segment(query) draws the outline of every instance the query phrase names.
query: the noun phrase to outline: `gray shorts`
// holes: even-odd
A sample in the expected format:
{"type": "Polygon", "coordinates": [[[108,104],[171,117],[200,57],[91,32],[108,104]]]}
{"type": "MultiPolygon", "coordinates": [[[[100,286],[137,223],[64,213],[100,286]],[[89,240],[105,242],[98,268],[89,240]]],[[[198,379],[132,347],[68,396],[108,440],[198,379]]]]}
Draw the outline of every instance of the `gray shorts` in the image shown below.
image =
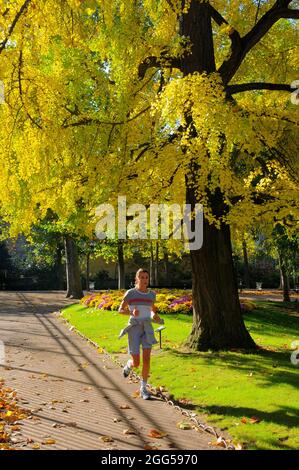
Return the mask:
{"type": "Polygon", "coordinates": [[[128,353],[131,354],[140,354],[140,346],[141,344],[143,349],[149,349],[153,346],[146,341],[146,337],[144,329],[144,325],[142,322],[132,326],[128,332],[128,353]]]}

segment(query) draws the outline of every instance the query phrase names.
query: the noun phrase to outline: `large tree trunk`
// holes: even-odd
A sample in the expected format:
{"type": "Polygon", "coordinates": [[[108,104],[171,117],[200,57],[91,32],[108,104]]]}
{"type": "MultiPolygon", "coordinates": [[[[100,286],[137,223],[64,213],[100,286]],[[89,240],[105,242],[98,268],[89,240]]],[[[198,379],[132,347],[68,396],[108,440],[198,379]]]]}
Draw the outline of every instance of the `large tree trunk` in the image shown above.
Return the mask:
{"type": "Polygon", "coordinates": [[[291,301],[290,296],[289,289],[290,291],[289,284],[289,278],[285,264],[283,255],[281,251],[279,249],[279,261],[281,272],[283,284],[283,298],[284,302],[289,302],[291,301]]]}
{"type": "Polygon", "coordinates": [[[64,264],[62,261],[62,257],[63,245],[60,243],[58,243],[56,251],[55,267],[57,287],[58,290],[64,290],[64,264]]]}
{"type": "Polygon", "coordinates": [[[154,286],[156,284],[155,279],[154,259],[154,256],[152,242],[150,242],[150,278],[149,280],[150,286],[154,286]]]}
{"type": "Polygon", "coordinates": [[[123,251],[123,245],[122,241],[119,240],[118,243],[118,289],[125,289],[125,267],[123,251]]]}
{"type": "Polygon", "coordinates": [[[168,253],[166,247],[164,250],[164,261],[165,279],[165,283],[167,287],[170,287],[171,285],[171,281],[170,277],[169,266],[168,253]]]}
{"type": "MultiPolygon", "coordinates": [[[[214,350],[238,348],[251,349],[257,347],[245,327],[240,307],[238,292],[237,279],[233,264],[230,227],[222,223],[219,230],[214,225],[210,225],[204,216],[203,229],[203,244],[200,250],[190,250],[192,270],[193,321],[192,331],[187,341],[188,346],[194,349],[204,351],[210,349],[214,350]]],[[[187,188],[187,203],[194,205],[195,197],[193,189],[187,188]]],[[[220,190],[217,198],[221,198],[220,190]]]]}
{"type": "MultiPolygon", "coordinates": [[[[204,216],[203,237],[203,247],[198,250],[190,250],[192,270],[193,314],[193,327],[187,343],[192,349],[198,350],[242,348],[249,349],[257,347],[245,327],[241,312],[238,294],[237,282],[234,270],[229,226],[222,223],[220,230],[210,225],[204,216]]],[[[211,19],[208,4],[192,0],[189,12],[181,17],[181,34],[190,38],[192,45],[192,54],[182,57],[181,68],[184,75],[197,71],[210,73],[216,71],[215,63],[211,19]]],[[[186,201],[193,208],[198,201],[195,194],[196,187],[195,172],[199,167],[191,161],[190,165],[191,175],[186,174],[186,201]]],[[[210,196],[210,206],[213,212],[218,216],[222,215],[224,205],[220,189],[210,196]]],[[[188,125],[192,124],[189,117],[188,125]]],[[[194,219],[192,224],[194,232],[194,219]]]]}
{"type": "Polygon", "coordinates": [[[158,287],[159,285],[159,271],[158,273],[159,267],[159,249],[158,240],[156,243],[156,248],[155,265],[155,286],[158,287]]]}
{"type": "Polygon", "coordinates": [[[279,262],[280,279],[279,290],[283,290],[284,283],[283,281],[283,277],[282,270],[279,262]]]}
{"type": "Polygon", "coordinates": [[[83,297],[82,284],[81,286],[80,271],[77,248],[75,241],[70,235],[66,235],[64,239],[65,246],[66,262],[67,291],[66,297],[79,299],[83,297]]]}
{"type": "Polygon", "coordinates": [[[90,270],[90,254],[89,251],[86,255],[86,290],[89,290],[89,286],[90,270]]]}
{"type": "Polygon", "coordinates": [[[248,258],[247,247],[245,239],[243,239],[242,244],[243,253],[244,265],[244,280],[245,286],[246,288],[250,288],[250,282],[249,265],[248,258]]]}

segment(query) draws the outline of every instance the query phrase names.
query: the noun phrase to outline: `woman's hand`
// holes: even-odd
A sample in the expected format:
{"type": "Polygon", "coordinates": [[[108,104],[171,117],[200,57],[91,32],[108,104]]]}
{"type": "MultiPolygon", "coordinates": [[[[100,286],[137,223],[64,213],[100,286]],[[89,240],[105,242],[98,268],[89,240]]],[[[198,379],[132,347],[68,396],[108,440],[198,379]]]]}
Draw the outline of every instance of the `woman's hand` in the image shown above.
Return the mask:
{"type": "Polygon", "coordinates": [[[121,303],[121,304],[118,310],[120,314],[130,315],[130,311],[128,305],[128,304],[124,299],[121,303]]]}
{"type": "Polygon", "coordinates": [[[155,322],[160,323],[161,321],[161,319],[157,313],[154,313],[153,317],[152,317],[155,322]]]}
{"type": "Polygon", "coordinates": [[[133,311],[133,316],[136,317],[139,315],[139,311],[136,307],[136,305],[133,311]]]}

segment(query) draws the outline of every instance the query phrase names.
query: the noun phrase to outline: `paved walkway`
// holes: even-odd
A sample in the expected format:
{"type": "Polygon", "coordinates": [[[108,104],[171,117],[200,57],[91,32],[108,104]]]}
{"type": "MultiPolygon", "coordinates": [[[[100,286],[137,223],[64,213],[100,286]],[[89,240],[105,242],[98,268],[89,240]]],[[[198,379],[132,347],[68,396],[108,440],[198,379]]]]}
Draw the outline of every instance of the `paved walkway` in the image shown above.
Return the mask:
{"type": "Polygon", "coordinates": [[[147,401],[131,396],[140,386],[136,383],[131,383],[121,375],[121,369],[101,355],[89,344],[69,329],[54,312],[75,301],[65,297],[65,292],[58,291],[44,292],[0,292],[0,338],[5,344],[6,363],[0,367],[0,375],[5,379],[6,385],[17,390],[20,406],[32,410],[32,418],[21,421],[21,431],[14,434],[15,446],[29,449],[40,443],[40,449],[143,449],[148,445],[164,449],[219,449],[208,444],[216,438],[206,433],[193,430],[181,430],[176,427],[177,422],[184,420],[182,415],[159,399],[147,401]],[[149,429],[156,429],[169,435],[161,440],[148,437],[149,429]],[[111,436],[113,442],[103,442],[103,436],[111,436]],[[48,439],[53,439],[56,444],[41,444],[48,439]],[[125,429],[131,430],[137,434],[124,434],[125,429]]]}
{"type": "MultiPolygon", "coordinates": [[[[262,289],[262,291],[258,291],[254,289],[248,290],[250,289],[243,289],[239,294],[240,299],[259,300],[268,301],[283,302],[283,292],[277,289],[262,289]]],[[[299,293],[297,293],[292,290],[291,292],[290,290],[290,297],[291,301],[299,301],[299,293]]]]}

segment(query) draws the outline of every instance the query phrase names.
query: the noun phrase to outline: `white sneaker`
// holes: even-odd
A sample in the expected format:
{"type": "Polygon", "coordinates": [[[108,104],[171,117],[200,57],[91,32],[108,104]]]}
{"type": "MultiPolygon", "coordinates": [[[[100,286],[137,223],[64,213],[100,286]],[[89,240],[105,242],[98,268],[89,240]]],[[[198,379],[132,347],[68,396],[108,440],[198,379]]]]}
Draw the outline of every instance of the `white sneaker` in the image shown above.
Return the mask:
{"type": "Polygon", "coordinates": [[[145,399],[150,399],[151,395],[148,391],[146,387],[147,386],[141,386],[140,389],[140,395],[143,399],[147,400],[145,399]]]}
{"type": "Polygon", "coordinates": [[[129,364],[126,364],[123,369],[123,375],[125,378],[128,377],[131,371],[131,368],[127,365],[129,364]]]}

